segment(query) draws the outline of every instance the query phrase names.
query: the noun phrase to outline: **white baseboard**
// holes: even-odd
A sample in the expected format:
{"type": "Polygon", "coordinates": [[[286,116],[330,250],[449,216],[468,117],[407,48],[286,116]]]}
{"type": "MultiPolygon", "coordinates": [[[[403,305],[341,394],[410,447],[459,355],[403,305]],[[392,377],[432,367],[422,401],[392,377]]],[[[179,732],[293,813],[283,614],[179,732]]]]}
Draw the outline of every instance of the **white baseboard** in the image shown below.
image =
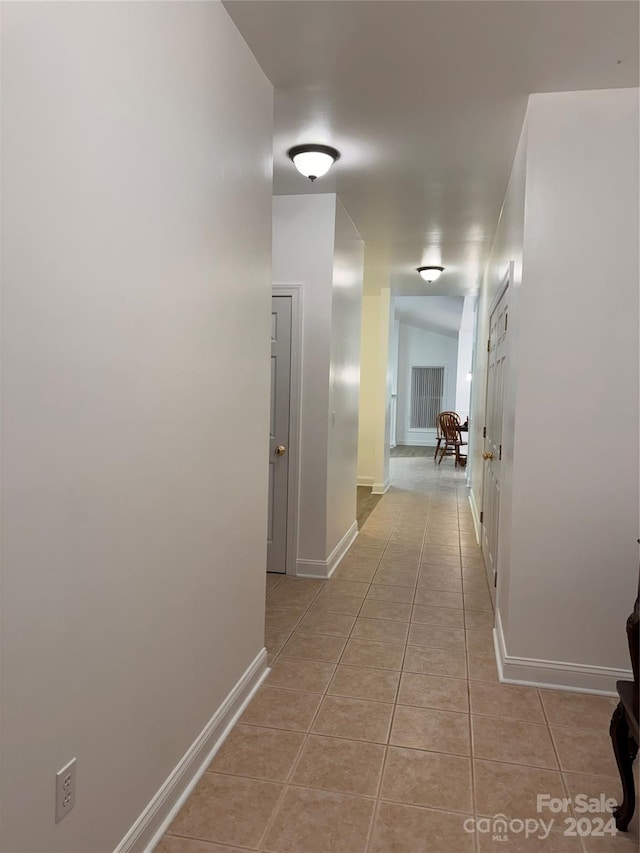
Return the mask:
{"type": "Polygon", "coordinates": [[[388,478],[382,483],[374,483],[372,487],[372,494],[381,495],[385,494],[388,489],[389,489],[391,482],[390,478],[388,478]]]}
{"type": "Polygon", "coordinates": [[[113,853],[150,853],[158,843],[197,783],[249,702],[268,674],[266,649],[262,649],[209,721],[120,843],[113,853]]]}
{"type": "Polygon", "coordinates": [[[632,671],[573,663],[523,658],[508,655],[499,611],[496,611],[496,624],[493,630],[494,647],[500,682],[519,685],[611,696],[616,696],[615,681],[620,680],[633,680],[632,671]]]}
{"type": "Polygon", "coordinates": [[[474,525],[474,529],[477,543],[481,546],[481,527],[478,507],[477,506],[473,489],[470,489],[469,494],[469,501],[474,525]]]}
{"type": "Polygon", "coordinates": [[[297,576],[301,577],[326,579],[330,578],[333,573],[348,550],[355,540],[358,534],[358,525],[356,520],[348,530],[326,560],[297,560],[297,576]]]}
{"type": "Polygon", "coordinates": [[[357,485],[365,487],[372,487],[374,483],[374,477],[357,476],[357,485]]]}

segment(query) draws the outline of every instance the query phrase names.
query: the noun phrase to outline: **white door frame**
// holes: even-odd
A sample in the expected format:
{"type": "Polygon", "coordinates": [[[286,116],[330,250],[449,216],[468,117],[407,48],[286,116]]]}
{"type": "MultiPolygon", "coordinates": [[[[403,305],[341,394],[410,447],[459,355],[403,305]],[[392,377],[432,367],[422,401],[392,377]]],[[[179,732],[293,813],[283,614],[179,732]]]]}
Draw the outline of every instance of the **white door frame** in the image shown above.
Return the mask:
{"type": "Polygon", "coordinates": [[[289,575],[295,575],[297,562],[300,466],[301,401],[303,305],[303,285],[299,283],[284,284],[275,282],[272,286],[272,296],[288,296],[292,299],[291,332],[290,411],[288,456],[287,535],[285,573],[289,575]]]}

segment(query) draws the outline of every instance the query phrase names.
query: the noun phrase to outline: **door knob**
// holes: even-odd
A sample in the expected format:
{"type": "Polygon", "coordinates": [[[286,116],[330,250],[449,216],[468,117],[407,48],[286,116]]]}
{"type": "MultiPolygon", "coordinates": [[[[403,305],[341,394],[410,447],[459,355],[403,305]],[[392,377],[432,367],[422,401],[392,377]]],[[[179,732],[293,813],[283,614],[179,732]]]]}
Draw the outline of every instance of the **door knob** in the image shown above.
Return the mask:
{"type": "Polygon", "coordinates": [[[280,456],[284,455],[286,452],[286,447],[282,445],[280,445],[276,447],[275,451],[275,455],[280,456]]]}
{"type": "Polygon", "coordinates": [[[494,458],[492,452],[483,451],[482,454],[482,458],[485,460],[489,460],[494,458]]]}

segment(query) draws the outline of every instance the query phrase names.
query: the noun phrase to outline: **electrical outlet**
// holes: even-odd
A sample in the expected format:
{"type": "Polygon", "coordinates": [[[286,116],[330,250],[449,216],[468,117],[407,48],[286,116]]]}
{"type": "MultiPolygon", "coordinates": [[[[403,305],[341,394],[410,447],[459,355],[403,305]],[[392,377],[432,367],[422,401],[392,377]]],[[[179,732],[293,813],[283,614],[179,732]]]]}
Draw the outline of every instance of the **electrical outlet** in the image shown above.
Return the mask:
{"type": "Polygon", "coordinates": [[[76,758],[74,758],[56,774],[56,795],[55,822],[58,823],[72,810],[75,804],[76,788],[76,758]]]}

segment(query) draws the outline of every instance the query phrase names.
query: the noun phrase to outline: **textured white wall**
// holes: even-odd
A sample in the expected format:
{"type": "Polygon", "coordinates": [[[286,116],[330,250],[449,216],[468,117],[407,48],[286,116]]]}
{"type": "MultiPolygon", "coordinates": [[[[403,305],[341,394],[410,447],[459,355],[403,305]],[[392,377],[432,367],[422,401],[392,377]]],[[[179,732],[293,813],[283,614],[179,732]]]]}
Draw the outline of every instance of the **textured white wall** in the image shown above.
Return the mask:
{"type": "Polygon", "coordinates": [[[214,3],[15,4],[2,9],[3,316],[2,647],[2,850],[56,853],[105,853],[115,847],[263,646],[270,289],[272,89],[221,5],[214,3]],[[54,825],[54,773],[74,755],[78,762],[76,809],[61,823],[54,825]]]}
{"type": "Polygon", "coordinates": [[[400,322],[398,356],[398,409],[397,440],[398,444],[435,446],[436,429],[410,429],[411,367],[445,367],[445,377],[443,399],[443,410],[455,409],[456,393],[458,338],[438,334],[400,322]]]}
{"type": "Polygon", "coordinates": [[[330,382],[328,429],[327,536],[327,558],[356,521],[358,425],[360,370],[360,342],[362,319],[362,293],[364,246],[360,236],[341,201],[337,198],[336,209],[335,237],[331,324],[330,382]]]}
{"type": "Polygon", "coordinates": [[[298,522],[298,560],[322,560],[326,558],[326,517],[330,350],[331,336],[331,314],[336,208],[336,194],[277,196],[273,197],[273,283],[299,283],[303,284],[303,335],[300,465],[299,517],[298,522]]]}

